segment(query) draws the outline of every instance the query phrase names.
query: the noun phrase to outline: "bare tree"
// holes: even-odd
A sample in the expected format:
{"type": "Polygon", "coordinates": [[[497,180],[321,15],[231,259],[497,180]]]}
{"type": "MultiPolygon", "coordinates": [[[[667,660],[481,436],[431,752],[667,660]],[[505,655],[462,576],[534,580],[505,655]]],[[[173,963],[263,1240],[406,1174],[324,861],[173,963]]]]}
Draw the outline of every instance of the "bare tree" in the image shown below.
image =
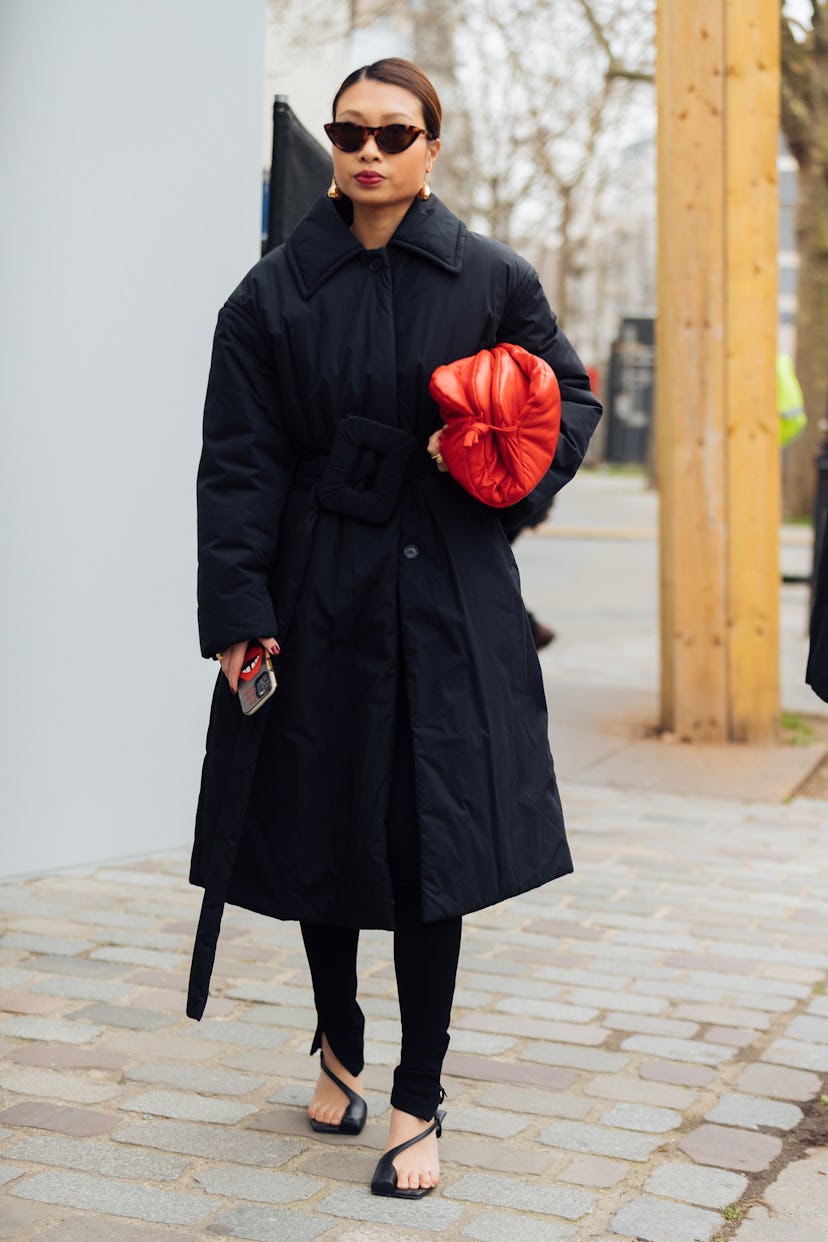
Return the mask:
{"type": "Polygon", "coordinates": [[[532,0],[408,1],[423,21],[414,21],[413,37],[417,60],[438,78],[447,98],[446,148],[439,174],[440,191],[453,208],[477,227],[524,251],[548,275],[553,270],[552,299],[562,320],[568,318],[572,288],[582,268],[585,248],[597,211],[597,202],[636,91],[653,81],[653,0],[560,0],[539,4],[532,0]]]}
{"type": "Polygon", "coordinates": [[[267,26],[277,34],[282,47],[297,55],[306,56],[315,48],[345,43],[357,31],[368,28],[381,19],[398,15],[401,10],[400,0],[300,0],[267,0],[267,26]]]}
{"type": "Polygon", "coordinates": [[[435,174],[436,191],[470,225],[520,249],[539,268],[559,316],[566,322],[578,307],[586,321],[588,308],[578,305],[583,272],[591,266],[594,237],[601,223],[603,192],[618,161],[618,148],[635,135],[630,112],[652,109],[654,38],[652,0],[302,0],[268,0],[272,23],[278,23],[298,54],[306,56],[321,38],[344,42],[357,30],[382,20],[407,33],[412,57],[433,79],[445,106],[444,149],[435,174]]]}
{"type": "Polygon", "coordinates": [[[809,421],[806,432],[786,450],[784,477],[784,509],[788,518],[809,517],[813,511],[815,481],[814,458],[821,436],[820,424],[825,417],[828,398],[828,0],[810,0],[810,24],[809,28],[782,13],[782,126],[799,171],[797,238],[800,262],[797,319],[797,367],[809,421]]]}

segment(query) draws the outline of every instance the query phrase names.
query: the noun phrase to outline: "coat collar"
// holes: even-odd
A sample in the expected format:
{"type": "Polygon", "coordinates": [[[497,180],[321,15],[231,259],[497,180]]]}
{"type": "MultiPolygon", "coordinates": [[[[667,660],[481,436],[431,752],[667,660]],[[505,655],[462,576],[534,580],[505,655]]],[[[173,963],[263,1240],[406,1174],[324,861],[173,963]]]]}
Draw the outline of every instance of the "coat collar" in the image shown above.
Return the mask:
{"type": "MultiPolygon", "coordinates": [[[[342,266],[366,251],[350,231],[351,204],[347,198],[337,203],[322,195],[292,232],[286,242],[286,256],[303,295],[307,299],[342,266]]],[[[433,194],[427,201],[415,199],[389,243],[418,255],[450,273],[460,273],[467,227],[433,194]]]]}

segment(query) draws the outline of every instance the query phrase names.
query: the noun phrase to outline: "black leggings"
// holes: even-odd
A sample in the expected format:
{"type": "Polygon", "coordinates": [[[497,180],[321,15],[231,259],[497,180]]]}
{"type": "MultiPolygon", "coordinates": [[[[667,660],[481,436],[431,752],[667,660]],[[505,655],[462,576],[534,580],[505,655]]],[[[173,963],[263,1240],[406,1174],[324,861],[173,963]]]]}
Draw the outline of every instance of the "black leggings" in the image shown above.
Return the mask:
{"type": "MultiPolygon", "coordinates": [[[[448,1031],[461,939],[460,917],[423,924],[420,911],[419,836],[414,797],[413,760],[408,708],[401,669],[391,798],[387,826],[388,853],[395,906],[394,956],[402,1029],[401,1059],[394,1073],[391,1106],[428,1121],[433,1117],[441,1098],[440,1075],[449,1040],[448,1031]]],[[[364,1016],[356,1000],[358,929],[300,923],[312,978],[318,1023],[311,1051],[318,1051],[323,1031],[335,1055],[350,1073],[357,1076],[363,1069],[364,1016]]]]}

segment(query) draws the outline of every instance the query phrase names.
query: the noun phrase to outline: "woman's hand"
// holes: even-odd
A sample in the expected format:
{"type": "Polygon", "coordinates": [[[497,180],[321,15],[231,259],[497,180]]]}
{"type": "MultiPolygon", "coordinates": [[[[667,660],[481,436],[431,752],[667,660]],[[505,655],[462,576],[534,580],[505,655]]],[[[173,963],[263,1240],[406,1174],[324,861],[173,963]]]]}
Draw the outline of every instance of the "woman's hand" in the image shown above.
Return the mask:
{"type": "MultiPolygon", "coordinates": [[[[228,646],[221,654],[220,659],[221,669],[227,679],[232,693],[237,694],[239,675],[244,663],[244,657],[251,640],[244,640],[228,646]]],[[[255,640],[273,656],[278,655],[281,650],[274,637],[255,640]]]]}
{"type": "Polygon", "coordinates": [[[442,458],[440,451],[440,444],[443,433],[447,428],[443,426],[433,433],[429,439],[427,446],[427,450],[429,454],[435,461],[437,468],[440,472],[447,472],[448,468],[442,458]]]}

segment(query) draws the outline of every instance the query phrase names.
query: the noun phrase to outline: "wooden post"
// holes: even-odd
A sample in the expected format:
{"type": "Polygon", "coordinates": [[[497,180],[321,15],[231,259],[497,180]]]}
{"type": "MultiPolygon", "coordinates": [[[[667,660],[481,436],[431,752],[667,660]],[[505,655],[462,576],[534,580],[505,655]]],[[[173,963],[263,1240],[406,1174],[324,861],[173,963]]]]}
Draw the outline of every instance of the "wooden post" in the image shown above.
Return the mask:
{"type": "Polygon", "coordinates": [[[766,740],[776,728],[779,695],[778,604],[779,440],[775,398],[779,0],[660,0],[658,8],[659,204],[658,437],[661,492],[661,551],[662,727],[696,741],[766,740]]]}

